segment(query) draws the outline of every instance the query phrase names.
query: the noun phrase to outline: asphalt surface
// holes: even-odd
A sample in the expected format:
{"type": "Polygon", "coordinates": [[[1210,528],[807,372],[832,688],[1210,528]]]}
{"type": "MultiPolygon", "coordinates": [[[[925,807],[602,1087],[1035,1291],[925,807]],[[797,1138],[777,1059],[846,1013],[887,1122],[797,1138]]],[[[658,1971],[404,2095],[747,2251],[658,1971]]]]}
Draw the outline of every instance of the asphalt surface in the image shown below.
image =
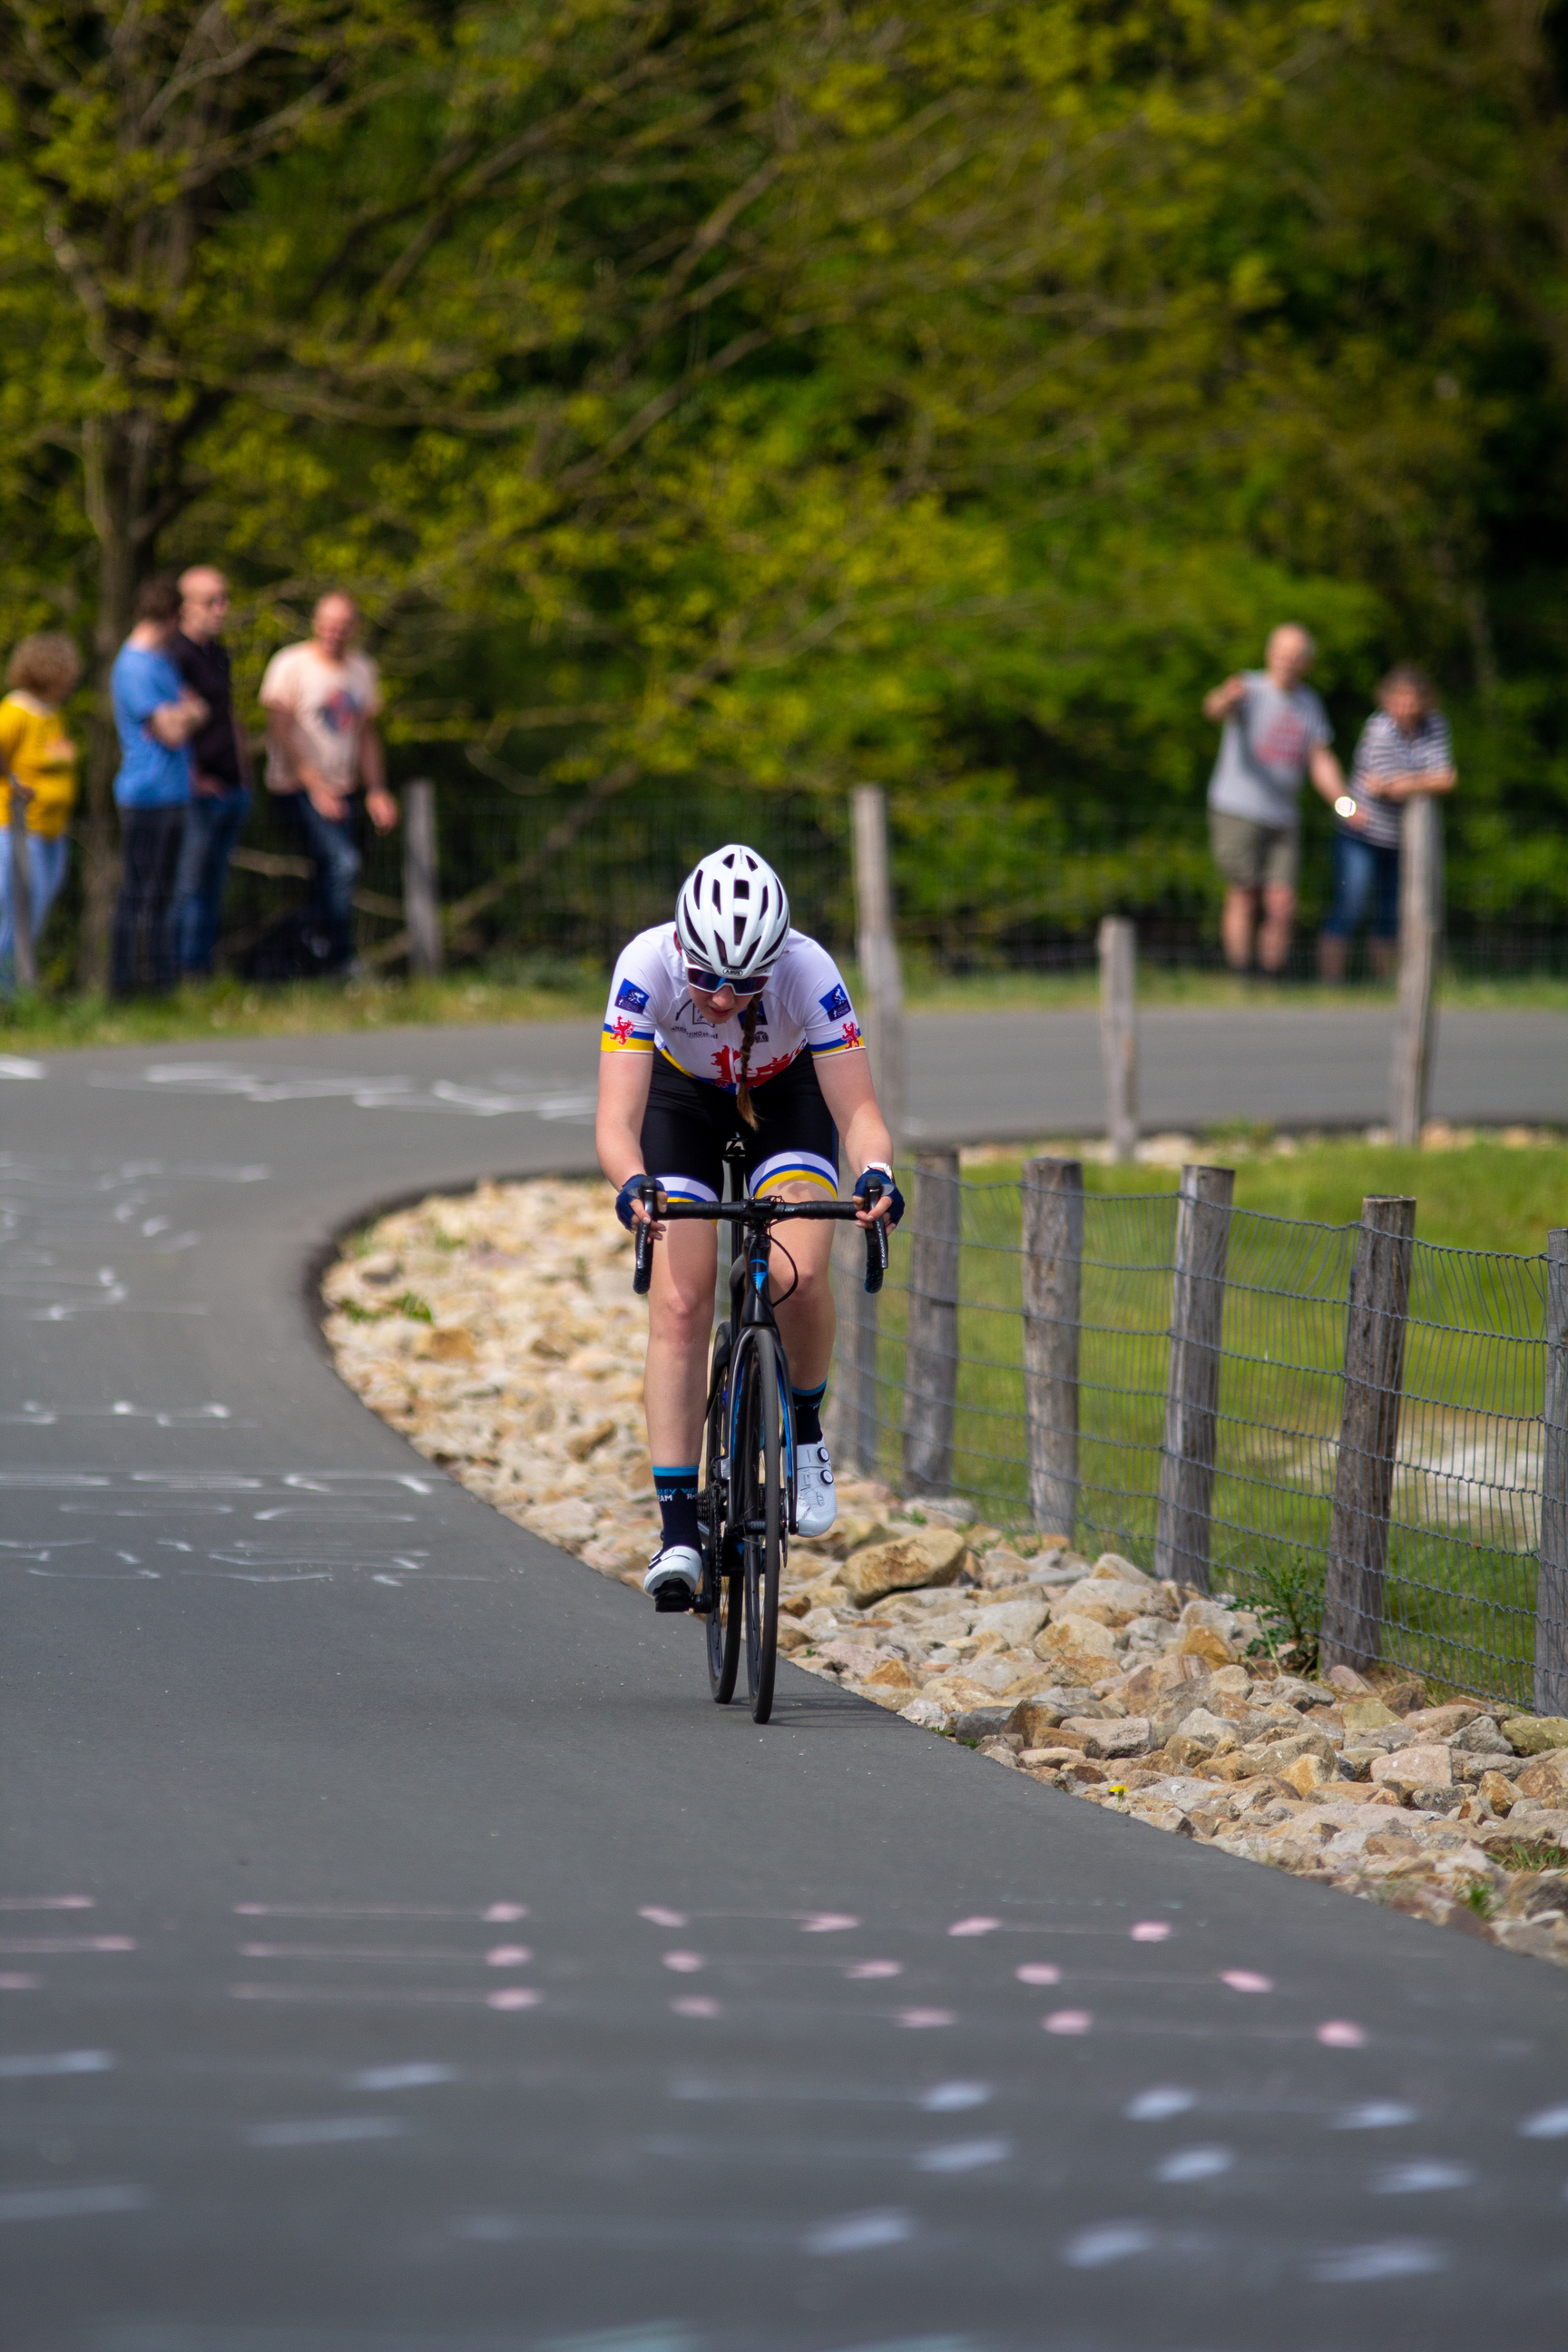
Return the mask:
{"type": "Polygon", "coordinates": [[[312,1330],[304,1268],[370,1204],[489,1173],[584,1165],[590,1059],[580,1033],[529,1029],[60,1057],[0,1088],[0,1545],[4,1908],[0,1913],[0,2284],[7,2352],[1388,2352],[1388,2347],[1561,2347],[1568,2315],[1568,1984],[1558,1972],[1057,1797],[784,1665],[773,1725],[710,1704],[698,1634],[507,1523],[416,1457],[338,1381],[312,1330]]]}

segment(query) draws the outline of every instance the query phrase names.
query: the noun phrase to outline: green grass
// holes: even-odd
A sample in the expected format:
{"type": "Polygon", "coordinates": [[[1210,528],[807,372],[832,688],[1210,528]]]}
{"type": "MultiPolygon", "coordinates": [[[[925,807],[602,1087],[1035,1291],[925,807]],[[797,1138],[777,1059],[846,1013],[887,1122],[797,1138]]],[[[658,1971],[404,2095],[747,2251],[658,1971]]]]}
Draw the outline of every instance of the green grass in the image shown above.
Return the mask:
{"type": "MultiPolygon", "coordinates": [[[[299,1036],[416,1026],[595,1018],[602,1011],[606,976],[588,963],[531,957],[463,970],[438,979],[254,984],[229,978],[185,985],[170,997],[115,1004],[98,992],[42,992],[26,1001],[0,1005],[0,1049],[41,1051],[210,1040],[215,1036],[299,1036]]],[[[953,978],[915,969],[908,976],[909,1003],[916,1010],[961,1012],[1088,1010],[1099,1002],[1093,973],[996,972],[953,978]]],[[[1216,1008],[1390,1006],[1388,991],[1276,988],[1211,973],[1160,971],[1149,966],[1141,978],[1141,1004],[1216,1008]]],[[[1568,1011],[1568,980],[1471,981],[1455,978],[1444,982],[1443,1003],[1453,1007],[1568,1011]]]]}
{"type": "MultiPolygon", "coordinates": [[[[1231,1227],[1213,1517],[1213,1581],[1271,1610],[1291,1632],[1284,1597],[1306,1606],[1327,1555],[1340,1412],[1346,1292],[1363,1193],[1412,1191],[1420,1203],[1417,1247],[1406,1345],[1401,1469],[1395,1491],[1385,1594],[1385,1655],[1443,1688],[1481,1688],[1528,1706],[1533,1645],[1535,1447],[1544,1367],[1541,1271],[1526,1262],[1568,1202],[1568,1150],[1559,1141],[1517,1151],[1484,1140],[1458,1152],[1406,1152],[1325,1141],[1281,1156],[1251,1139],[1236,1160],[1237,1215],[1231,1227]],[[1518,1255],[1454,1255],[1479,1247],[1518,1255]]],[[[1116,1169],[1088,1165],[1079,1366],[1079,1544],[1123,1550],[1146,1568],[1152,1563],[1167,1360],[1176,1171],[1154,1167],[1116,1169]]],[[[1000,1525],[1027,1524],[1021,1350],[1018,1160],[996,1157],[971,1168],[963,1194],[958,1391],[952,1483],[1000,1525]]],[[[900,1421],[907,1297],[890,1286],[879,1320],[884,1418],[900,1421]]],[[[900,1476],[898,1435],[889,1427],[880,1463],[886,1475],[900,1476]]]]}

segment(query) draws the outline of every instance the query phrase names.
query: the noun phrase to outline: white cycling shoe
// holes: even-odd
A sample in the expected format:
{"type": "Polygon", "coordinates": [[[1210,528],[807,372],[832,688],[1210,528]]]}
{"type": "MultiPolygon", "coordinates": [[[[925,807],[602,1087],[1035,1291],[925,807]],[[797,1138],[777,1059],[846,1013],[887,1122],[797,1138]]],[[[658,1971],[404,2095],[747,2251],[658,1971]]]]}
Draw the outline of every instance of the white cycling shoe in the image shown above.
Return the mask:
{"type": "Polygon", "coordinates": [[[691,1546],[676,1544],[663,1547],[651,1559],[643,1581],[643,1590],[663,1606],[687,1606],[699,1589],[703,1566],[698,1550],[691,1546]]]}
{"type": "Polygon", "coordinates": [[[829,1531],[837,1518],[837,1499],[832,1465],[826,1444],[819,1441],[797,1446],[796,1471],[796,1504],[795,1531],[802,1539],[818,1537],[829,1531]]]}

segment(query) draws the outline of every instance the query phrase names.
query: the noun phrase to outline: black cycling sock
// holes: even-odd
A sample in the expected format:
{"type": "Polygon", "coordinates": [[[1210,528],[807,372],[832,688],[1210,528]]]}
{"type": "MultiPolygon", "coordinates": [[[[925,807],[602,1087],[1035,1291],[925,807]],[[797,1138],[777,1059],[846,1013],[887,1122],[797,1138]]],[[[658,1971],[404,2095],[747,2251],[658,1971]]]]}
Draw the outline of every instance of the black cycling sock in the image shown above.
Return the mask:
{"type": "Polygon", "coordinates": [[[797,1444],[819,1443],[822,1438],[820,1413],[826,1385],[826,1380],[812,1390],[792,1389],[795,1440],[797,1444]]]}
{"type": "Polygon", "coordinates": [[[661,1515],[663,1545],[667,1548],[676,1544],[700,1548],[700,1532],[697,1507],[699,1465],[654,1465],[653,1475],[661,1515]]]}

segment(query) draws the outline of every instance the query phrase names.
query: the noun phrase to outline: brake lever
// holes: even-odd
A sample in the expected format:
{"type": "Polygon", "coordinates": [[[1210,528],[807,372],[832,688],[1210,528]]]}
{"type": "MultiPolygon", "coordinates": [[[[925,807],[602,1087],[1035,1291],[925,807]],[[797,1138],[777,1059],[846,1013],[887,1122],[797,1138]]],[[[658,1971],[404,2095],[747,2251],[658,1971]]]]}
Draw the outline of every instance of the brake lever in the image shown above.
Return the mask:
{"type": "MultiPolygon", "coordinates": [[[[650,1288],[654,1239],[651,1224],[645,1221],[637,1225],[635,1237],[634,1294],[645,1296],[650,1288]]],[[[653,1180],[646,1178],[638,1192],[639,1201],[650,1219],[657,1213],[658,1187],[653,1180]]]]}
{"type": "MultiPolygon", "coordinates": [[[[881,1289],[889,1260],[889,1244],[886,1220],[879,1220],[865,1229],[867,1250],[864,1288],[867,1293],[874,1295],[881,1289]]],[[[863,1199],[868,1209],[874,1209],[882,1199],[884,1188],[874,1179],[867,1187],[863,1199]]]]}

